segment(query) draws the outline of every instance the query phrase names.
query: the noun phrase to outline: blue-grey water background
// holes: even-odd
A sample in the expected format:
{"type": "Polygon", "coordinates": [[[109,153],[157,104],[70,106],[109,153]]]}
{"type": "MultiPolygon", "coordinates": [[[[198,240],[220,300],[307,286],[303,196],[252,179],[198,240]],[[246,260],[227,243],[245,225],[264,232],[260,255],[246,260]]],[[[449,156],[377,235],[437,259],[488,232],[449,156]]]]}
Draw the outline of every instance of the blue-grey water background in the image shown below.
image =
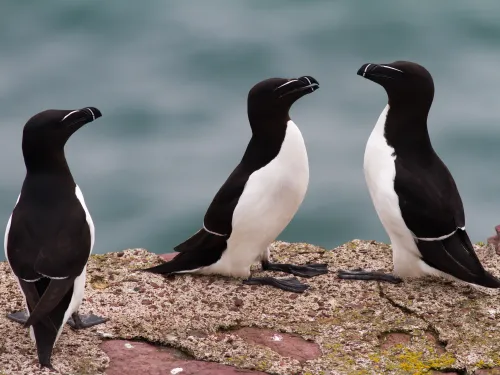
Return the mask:
{"type": "Polygon", "coordinates": [[[312,75],[321,83],[321,89],[297,102],[290,113],[304,135],[309,154],[311,178],[307,197],[290,225],[279,239],[312,243],[332,248],[354,238],[388,241],[367,193],[362,170],[364,147],[368,137],[387,99],[382,88],[357,76],[356,71],[365,62],[417,61],[429,69],[435,80],[436,94],[430,117],[429,128],[434,147],[453,173],[464,202],[469,233],[473,241],[484,241],[500,221],[500,104],[500,1],[395,1],[263,0],[117,1],[78,0],[37,2],[4,0],[0,17],[0,213],[5,225],[19,193],[25,172],[21,150],[22,126],[31,115],[48,108],[70,109],[96,105],[104,116],[75,134],[65,149],[74,177],[82,189],[97,228],[96,254],[141,246],[155,252],[167,252],[197,230],[213,196],[240,159],[251,135],[246,116],[246,94],[253,85],[264,78],[312,75]]]}

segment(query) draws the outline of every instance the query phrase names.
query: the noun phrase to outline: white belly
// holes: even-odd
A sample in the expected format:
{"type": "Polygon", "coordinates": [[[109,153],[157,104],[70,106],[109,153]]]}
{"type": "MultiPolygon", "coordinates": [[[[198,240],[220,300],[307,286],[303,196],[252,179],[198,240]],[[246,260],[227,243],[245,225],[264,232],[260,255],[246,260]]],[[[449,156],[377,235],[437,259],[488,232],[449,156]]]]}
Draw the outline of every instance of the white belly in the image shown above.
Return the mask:
{"type": "Polygon", "coordinates": [[[291,221],[305,197],[309,180],[309,172],[307,152],[301,132],[291,119],[287,125],[286,135],[278,156],[265,166],[252,174],[247,182],[243,193],[238,202],[233,215],[231,236],[227,242],[228,247],[218,262],[199,271],[203,273],[217,273],[230,276],[241,277],[248,277],[250,273],[250,266],[257,261],[267,257],[267,248],[272,243],[291,221]]]}
{"type": "Polygon", "coordinates": [[[420,259],[420,254],[412,234],[404,222],[399,205],[399,199],[394,188],[394,180],[396,175],[394,149],[388,145],[384,136],[384,126],[389,108],[388,104],[381,114],[371,134],[366,146],[364,158],[364,173],[369,192],[378,215],[391,241],[393,254],[394,273],[400,276],[411,277],[417,277],[425,274],[425,264],[420,259]]]}
{"type": "MultiPolygon", "coordinates": [[[[85,283],[86,279],[86,265],[81,274],[75,279],[74,284],[72,297],[68,308],[65,313],[63,320],[63,326],[72,314],[78,311],[84,296],[85,283]]],[[[91,245],[89,251],[89,257],[92,252],[95,240],[95,227],[92,219],[88,209],[86,206],[84,198],[82,193],[78,185],[76,184],[75,193],[83,208],[85,212],[86,216],[86,220],[89,227],[91,238],[91,245]]],[[[62,331],[62,326],[59,331],[58,338],[62,331]]]]}

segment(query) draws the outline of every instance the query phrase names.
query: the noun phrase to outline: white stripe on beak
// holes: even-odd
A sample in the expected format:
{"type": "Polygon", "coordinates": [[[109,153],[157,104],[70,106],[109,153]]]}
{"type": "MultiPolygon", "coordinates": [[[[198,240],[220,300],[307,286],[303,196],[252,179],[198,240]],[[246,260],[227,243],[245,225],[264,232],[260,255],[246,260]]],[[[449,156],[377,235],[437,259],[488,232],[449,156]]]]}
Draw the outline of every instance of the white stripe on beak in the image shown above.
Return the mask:
{"type": "Polygon", "coordinates": [[[93,122],[95,119],[95,115],[91,109],[89,108],[85,108],[91,112],[93,118],[93,122]]]}
{"type": "Polygon", "coordinates": [[[368,64],[365,68],[365,69],[363,73],[363,77],[365,77],[365,75],[367,71],[367,70],[371,64],[368,64]]]}

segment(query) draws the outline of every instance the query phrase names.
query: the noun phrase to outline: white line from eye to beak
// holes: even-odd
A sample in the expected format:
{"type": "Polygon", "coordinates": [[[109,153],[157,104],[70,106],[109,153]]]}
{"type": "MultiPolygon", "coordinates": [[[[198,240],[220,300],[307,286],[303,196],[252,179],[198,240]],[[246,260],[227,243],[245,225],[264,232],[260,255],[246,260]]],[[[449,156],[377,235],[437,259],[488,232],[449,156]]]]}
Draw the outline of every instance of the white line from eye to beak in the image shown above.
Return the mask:
{"type": "Polygon", "coordinates": [[[289,84],[293,82],[297,82],[299,80],[291,80],[287,82],[280,86],[275,89],[276,90],[289,84]]]}
{"type": "Polygon", "coordinates": [[[379,65],[385,68],[391,69],[399,72],[403,73],[403,71],[389,66],[383,65],[379,65]]]}
{"type": "Polygon", "coordinates": [[[372,64],[368,64],[365,68],[365,69],[363,73],[363,76],[364,78],[367,71],[368,67],[372,64]]]}
{"type": "Polygon", "coordinates": [[[64,117],[61,121],[63,121],[72,114],[78,112],[78,110],[74,110],[76,111],[73,111],[69,113],[65,116],[64,117]]]}

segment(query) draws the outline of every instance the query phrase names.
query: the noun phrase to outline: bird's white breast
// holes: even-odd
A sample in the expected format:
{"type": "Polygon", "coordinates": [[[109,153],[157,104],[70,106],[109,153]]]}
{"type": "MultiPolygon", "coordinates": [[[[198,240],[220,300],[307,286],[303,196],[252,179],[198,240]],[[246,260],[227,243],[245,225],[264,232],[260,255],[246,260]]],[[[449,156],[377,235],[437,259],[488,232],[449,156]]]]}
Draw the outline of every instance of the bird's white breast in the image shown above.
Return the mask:
{"type": "Polygon", "coordinates": [[[89,250],[89,256],[92,251],[94,245],[95,239],[95,227],[91,216],[84,199],[83,194],[78,185],[76,185],[75,192],[75,194],[85,212],[86,218],[87,223],[89,226],[91,237],[91,246],[89,250]]]}
{"type": "Polygon", "coordinates": [[[267,248],[285,228],[296,213],[304,198],[308,187],[309,177],[308,157],[302,134],[294,122],[290,120],[287,124],[286,134],[278,155],[268,164],[255,172],[249,177],[244,190],[233,213],[232,230],[227,249],[218,262],[202,271],[204,273],[210,273],[215,272],[223,274],[241,277],[248,277],[251,264],[267,254],[267,248]]]}
{"type": "Polygon", "coordinates": [[[422,272],[419,265],[420,261],[420,254],[412,234],[404,222],[399,204],[399,199],[394,188],[394,182],[396,175],[394,148],[388,144],[384,135],[386,118],[389,110],[388,104],[382,112],[367,142],[364,158],[364,173],[369,192],[378,215],[392,243],[393,251],[394,272],[401,276],[419,276],[422,272]]]}
{"type": "Polygon", "coordinates": [[[384,130],[389,106],[387,105],[382,112],[368,140],[365,151],[364,160],[364,172],[367,185],[376,210],[387,231],[387,225],[391,226],[391,221],[395,220],[398,221],[397,216],[401,216],[397,195],[394,189],[395,169],[395,161],[394,148],[388,145],[384,135],[384,130]]]}
{"type": "MultiPolygon", "coordinates": [[[[62,332],[62,330],[64,325],[72,314],[78,311],[84,296],[85,283],[86,279],[86,265],[80,275],[75,279],[74,284],[72,297],[67,309],[65,312],[62,323],[62,325],[59,330],[56,340],[56,342],[62,332]]],[[[91,253],[94,245],[95,237],[95,229],[94,224],[88,209],[86,206],[83,194],[78,185],[76,185],[75,194],[85,212],[87,224],[88,224],[91,236],[91,245],[89,251],[89,257],[91,253]]]]}
{"type": "MultiPolygon", "coordinates": [[[[12,218],[12,214],[11,214],[8,220],[8,222],[6,226],[6,229],[4,237],[4,246],[5,256],[8,262],[8,251],[7,246],[8,242],[8,238],[10,230],[12,218]]],[[[19,194],[14,207],[14,210],[20,200],[21,194],[19,194]]],[[[9,264],[10,266],[10,261],[9,264]]]]}

